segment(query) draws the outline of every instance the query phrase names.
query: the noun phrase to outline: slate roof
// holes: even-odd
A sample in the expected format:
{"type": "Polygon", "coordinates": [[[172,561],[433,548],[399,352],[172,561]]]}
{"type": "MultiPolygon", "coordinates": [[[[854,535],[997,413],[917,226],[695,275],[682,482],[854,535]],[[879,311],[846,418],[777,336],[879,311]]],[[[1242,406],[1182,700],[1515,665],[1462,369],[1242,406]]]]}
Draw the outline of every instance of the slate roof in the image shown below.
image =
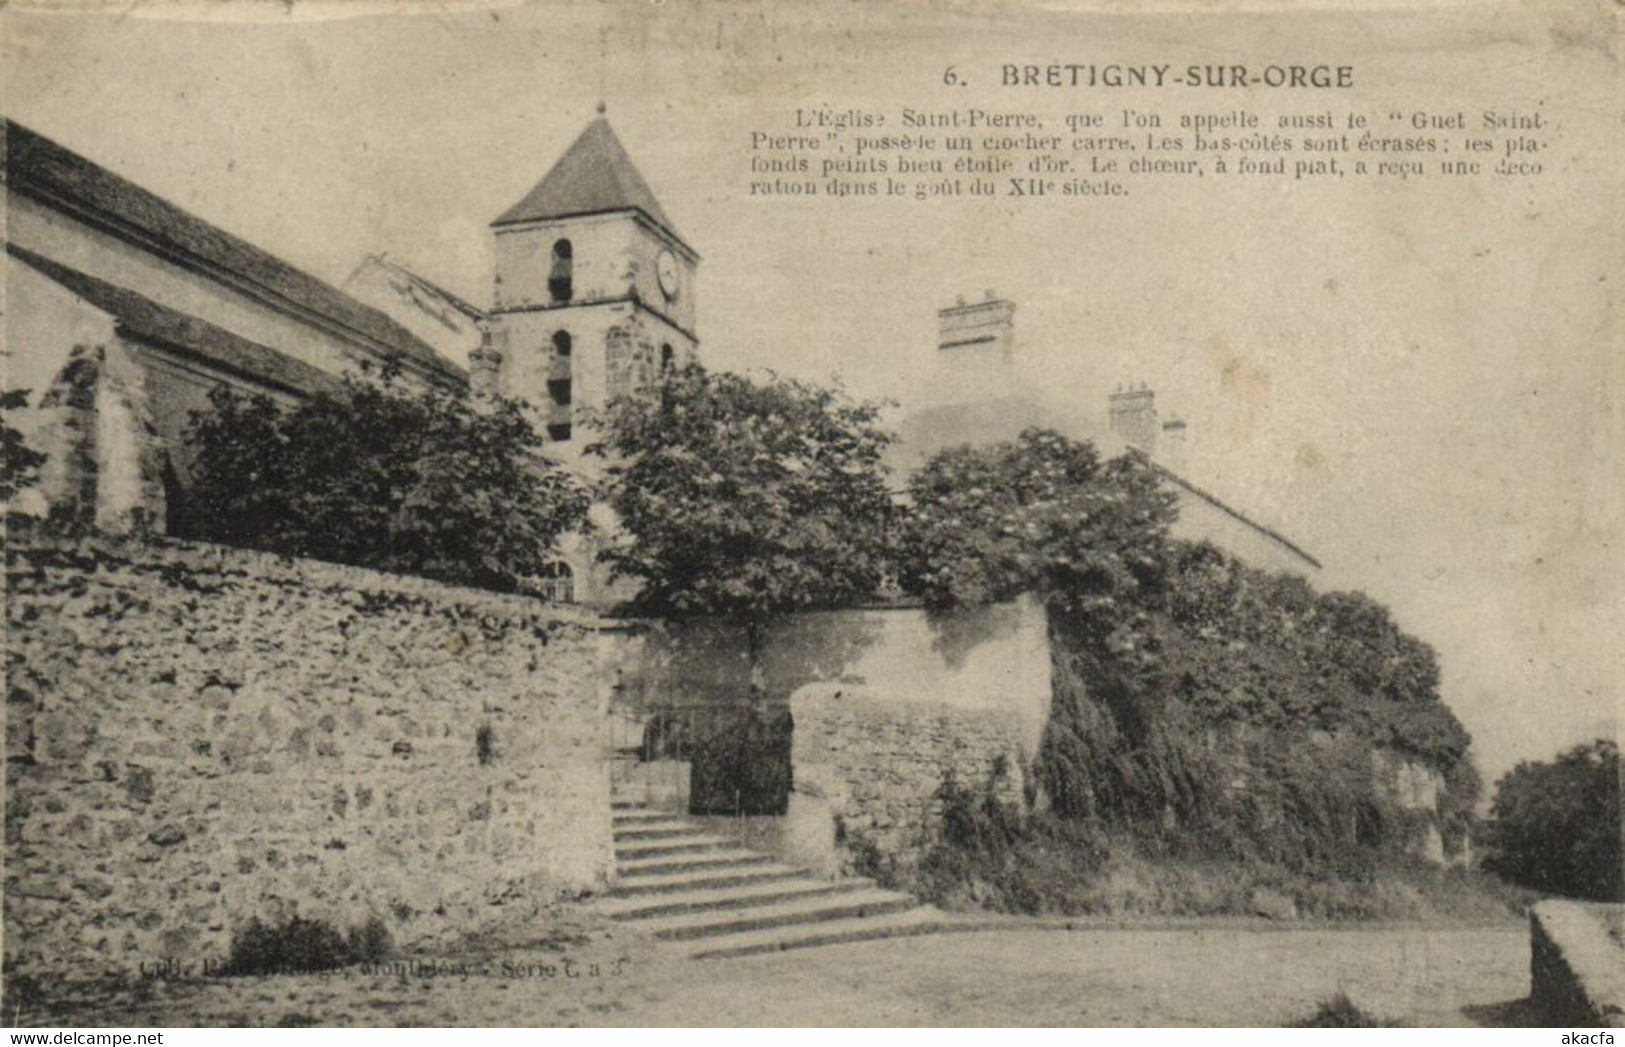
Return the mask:
{"type": "Polygon", "coordinates": [[[246,378],[302,394],[337,391],[343,384],[331,374],[279,351],[248,340],[209,323],[160,305],[141,295],[44,258],[14,244],[7,244],[6,253],[114,318],[119,333],[168,348],[246,378]]]}
{"type": "Polygon", "coordinates": [[[586,215],[637,210],[684,246],[688,244],[678,232],[604,116],[595,118],[546,174],[519,202],[507,210],[491,224],[495,226],[586,215]]]}
{"type": "Polygon", "coordinates": [[[899,437],[888,449],[886,461],[894,476],[904,481],[920,469],[934,452],[962,444],[981,445],[1013,439],[1028,427],[1050,428],[1094,443],[1104,459],[1130,453],[1145,462],[1167,481],[1277,544],[1309,565],[1321,570],[1323,563],[1283,534],[1255,520],[1112,433],[1087,433],[1043,404],[1025,396],[1014,395],[974,402],[932,405],[909,413],[898,426],[899,437]]]}
{"type": "Polygon", "coordinates": [[[329,284],[294,267],[246,241],[220,229],[14,121],[0,119],[4,132],[7,188],[54,206],[84,212],[112,228],[133,230],[158,247],[220,269],[280,299],[309,310],[360,337],[356,340],[382,354],[398,354],[445,378],[461,383],[467,380],[461,368],[385,314],[358,301],[329,284]]]}
{"type": "Polygon", "coordinates": [[[1035,399],[1017,392],[1004,395],[990,392],[987,399],[933,404],[910,411],[903,416],[897,428],[897,439],[888,447],[885,460],[895,475],[905,477],[919,470],[932,455],[947,448],[966,444],[981,445],[1016,439],[1024,429],[1035,427],[1066,431],[1070,428],[1065,419],[1035,399]]]}
{"type": "Polygon", "coordinates": [[[1134,453],[1165,479],[1206,502],[1256,532],[1279,544],[1304,561],[1318,569],[1324,568],[1322,562],[1279,532],[1250,518],[1206,490],[1196,485],[1153,459],[1138,448],[1133,448],[1130,453],[1134,453]]]}

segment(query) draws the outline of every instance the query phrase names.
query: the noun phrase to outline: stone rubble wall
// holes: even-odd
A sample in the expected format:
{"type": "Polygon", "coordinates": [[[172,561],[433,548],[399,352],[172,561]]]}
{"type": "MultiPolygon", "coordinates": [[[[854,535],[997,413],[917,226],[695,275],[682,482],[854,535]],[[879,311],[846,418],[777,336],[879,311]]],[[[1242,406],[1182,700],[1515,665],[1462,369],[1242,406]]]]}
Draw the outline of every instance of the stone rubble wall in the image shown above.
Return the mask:
{"type": "Polygon", "coordinates": [[[400,946],[523,919],[562,895],[602,887],[614,867],[603,735],[617,634],[608,623],[529,600],[342,566],[197,544],[135,545],[110,539],[54,540],[11,531],[8,545],[4,956],[9,970],[76,977],[125,972],[162,960],[195,966],[224,959],[233,933],[252,917],[275,923],[297,914],[346,930],[376,916],[400,946]]]}
{"type": "Polygon", "coordinates": [[[997,765],[1006,769],[996,782],[1001,801],[1017,806],[1024,804],[1024,776],[1033,756],[1024,743],[1024,726],[1014,709],[957,707],[943,703],[889,700],[886,696],[852,692],[835,685],[804,687],[793,700],[796,797],[802,806],[820,809],[831,820],[833,869],[825,862],[822,870],[835,875],[871,873],[886,870],[904,873],[916,865],[937,835],[942,808],[939,793],[948,774],[960,785],[978,789],[993,781],[997,765]]]}

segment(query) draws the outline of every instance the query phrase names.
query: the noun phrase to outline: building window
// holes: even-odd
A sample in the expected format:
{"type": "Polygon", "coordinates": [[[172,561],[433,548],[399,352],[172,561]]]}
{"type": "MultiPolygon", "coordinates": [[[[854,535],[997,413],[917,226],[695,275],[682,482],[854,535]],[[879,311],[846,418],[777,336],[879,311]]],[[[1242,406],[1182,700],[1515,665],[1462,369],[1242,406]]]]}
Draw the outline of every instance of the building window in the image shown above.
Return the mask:
{"type": "Polygon", "coordinates": [[[552,379],[547,382],[547,389],[550,401],[555,407],[568,407],[572,401],[572,380],[566,379],[552,379]]]}
{"type": "Polygon", "coordinates": [[[674,350],[670,344],[662,344],[660,355],[660,374],[664,375],[670,371],[674,365],[674,350]]]}
{"type": "Polygon", "coordinates": [[[547,426],[548,439],[553,442],[568,442],[572,436],[572,425],[568,423],[554,423],[547,426]]]}
{"type": "Polygon", "coordinates": [[[573,249],[569,239],[560,239],[554,243],[552,250],[552,261],[549,280],[549,293],[554,303],[568,302],[573,297],[573,249]]]}
{"type": "Polygon", "coordinates": [[[553,335],[552,340],[553,350],[556,356],[566,358],[570,357],[572,352],[572,339],[568,331],[560,330],[553,335]]]}
{"type": "Polygon", "coordinates": [[[567,604],[575,602],[575,593],[573,572],[569,565],[563,561],[553,561],[543,566],[538,579],[540,594],[546,600],[556,603],[567,604]]]}

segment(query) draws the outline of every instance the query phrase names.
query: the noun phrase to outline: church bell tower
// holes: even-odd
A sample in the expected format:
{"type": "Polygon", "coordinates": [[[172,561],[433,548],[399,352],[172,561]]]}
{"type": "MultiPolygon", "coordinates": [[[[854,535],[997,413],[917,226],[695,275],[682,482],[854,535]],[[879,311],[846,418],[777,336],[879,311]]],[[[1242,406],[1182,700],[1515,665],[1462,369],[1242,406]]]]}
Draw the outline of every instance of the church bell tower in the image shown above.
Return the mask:
{"type": "Polygon", "coordinates": [[[548,454],[566,462],[579,462],[580,448],[590,441],[578,422],[583,408],[599,409],[611,400],[654,384],[663,369],[688,362],[696,352],[694,275],[700,257],[679,234],[598,107],[600,112],[533,189],[492,223],[495,245],[495,285],[487,343],[471,357],[471,381],[476,391],[491,391],[532,404],[548,437],[548,454]]]}

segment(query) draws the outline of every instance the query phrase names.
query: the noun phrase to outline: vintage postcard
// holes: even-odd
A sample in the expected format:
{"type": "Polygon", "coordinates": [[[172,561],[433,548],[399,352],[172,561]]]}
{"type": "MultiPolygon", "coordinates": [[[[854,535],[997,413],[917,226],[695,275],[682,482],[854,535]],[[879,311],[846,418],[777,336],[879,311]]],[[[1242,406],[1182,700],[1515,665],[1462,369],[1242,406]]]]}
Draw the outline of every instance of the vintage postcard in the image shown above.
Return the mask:
{"type": "Polygon", "coordinates": [[[0,7],[4,273],[5,718],[4,1019],[9,1026],[950,1026],[1617,1025],[1625,1016],[1619,733],[1625,518],[1621,264],[1625,259],[1625,7],[1612,1],[1274,4],[468,0],[16,0],[0,7]]]}

